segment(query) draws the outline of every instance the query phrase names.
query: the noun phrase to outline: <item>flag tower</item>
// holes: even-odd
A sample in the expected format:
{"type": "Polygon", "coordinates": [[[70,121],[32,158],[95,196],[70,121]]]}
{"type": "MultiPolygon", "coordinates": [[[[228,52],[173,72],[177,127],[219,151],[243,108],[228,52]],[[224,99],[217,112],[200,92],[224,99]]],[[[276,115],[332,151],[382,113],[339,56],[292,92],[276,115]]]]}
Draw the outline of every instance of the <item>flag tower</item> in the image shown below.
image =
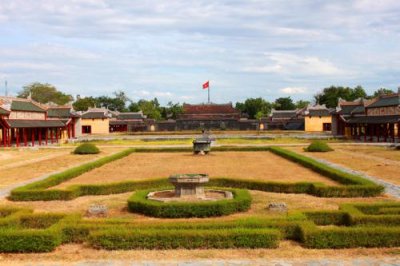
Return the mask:
{"type": "Polygon", "coordinates": [[[210,104],[210,89],[209,80],[202,85],[203,87],[203,89],[207,89],[208,91],[208,104],[210,104]]]}

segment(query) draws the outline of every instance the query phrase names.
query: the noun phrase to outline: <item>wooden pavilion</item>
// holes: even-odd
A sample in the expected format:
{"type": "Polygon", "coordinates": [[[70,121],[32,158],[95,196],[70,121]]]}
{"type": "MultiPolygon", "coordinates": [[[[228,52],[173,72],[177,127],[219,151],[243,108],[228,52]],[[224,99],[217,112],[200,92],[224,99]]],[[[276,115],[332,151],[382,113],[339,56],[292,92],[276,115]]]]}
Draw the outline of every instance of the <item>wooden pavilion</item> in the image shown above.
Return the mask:
{"type": "MultiPolygon", "coordinates": [[[[11,97],[0,97],[0,146],[6,147],[17,146],[15,147],[24,146],[46,145],[57,142],[62,138],[62,131],[72,127],[67,125],[71,122],[66,122],[56,116],[45,106],[28,99],[23,99],[11,97]]],[[[74,133],[73,130],[66,130],[70,133],[69,137],[74,137],[74,133]]]]}

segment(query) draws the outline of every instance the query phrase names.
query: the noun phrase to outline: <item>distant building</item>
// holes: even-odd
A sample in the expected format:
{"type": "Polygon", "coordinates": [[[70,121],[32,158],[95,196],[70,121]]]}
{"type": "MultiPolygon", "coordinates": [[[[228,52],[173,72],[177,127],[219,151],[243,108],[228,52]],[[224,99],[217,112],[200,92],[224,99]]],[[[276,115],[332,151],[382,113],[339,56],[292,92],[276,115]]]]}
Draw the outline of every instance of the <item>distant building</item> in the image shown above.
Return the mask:
{"type": "Polygon", "coordinates": [[[272,110],[271,114],[268,121],[268,126],[267,124],[268,129],[292,130],[304,130],[304,114],[303,116],[304,109],[297,109],[293,110],[272,110]]]}
{"type": "Polygon", "coordinates": [[[365,141],[369,141],[400,142],[400,89],[398,93],[388,95],[384,95],[371,100],[359,99],[351,102],[340,100],[336,109],[332,116],[332,131],[334,135],[340,136],[344,136],[365,141]]]}
{"type": "Polygon", "coordinates": [[[305,109],[303,113],[304,117],[304,130],[307,132],[320,132],[331,131],[332,119],[331,112],[334,110],[329,109],[324,105],[316,105],[312,106],[310,105],[305,109]]]}
{"type": "Polygon", "coordinates": [[[66,138],[73,138],[77,136],[73,126],[79,120],[79,116],[75,116],[70,107],[63,110],[57,110],[41,104],[29,99],[24,99],[12,97],[3,97],[0,97],[0,142],[2,146],[26,146],[43,145],[56,142],[64,138],[64,131],[66,138]],[[64,114],[58,116],[59,111],[64,114]]]}
{"type": "Polygon", "coordinates": [[[113,115],[108,109],[102,108],[89,108],[86,112],[82,113],[81,118],[81,122],[82,134],[108,134],[109,132],[110,119],[111,119],[113,115]]]}
{"type": "Polygon", "coordinates": [[[151,131],[152,124],[154,129],[154,120],[152,119],[147,119],[147,116],[143,115],[142,111],[139,112],[124,112],[118,113],[115,117],[110,120],[110,124],[109,131],[112,132],[127,132],[142,131],[146,131],[150,130],[151,131]]]}

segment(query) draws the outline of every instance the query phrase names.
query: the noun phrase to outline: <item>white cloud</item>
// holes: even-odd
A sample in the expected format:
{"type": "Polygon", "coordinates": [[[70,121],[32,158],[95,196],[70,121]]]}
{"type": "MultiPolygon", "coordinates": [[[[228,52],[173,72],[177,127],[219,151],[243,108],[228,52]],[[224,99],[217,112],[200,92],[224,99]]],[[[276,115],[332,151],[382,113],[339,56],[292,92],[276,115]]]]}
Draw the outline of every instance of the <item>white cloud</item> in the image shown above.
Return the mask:
{"type": "Polygon", "coordinates": [[[306,88],[298,87],[288,87],[280,89],[280,93],[281,92],[285,94],[303,94],[307,92],[307,89],[306,88]]]}

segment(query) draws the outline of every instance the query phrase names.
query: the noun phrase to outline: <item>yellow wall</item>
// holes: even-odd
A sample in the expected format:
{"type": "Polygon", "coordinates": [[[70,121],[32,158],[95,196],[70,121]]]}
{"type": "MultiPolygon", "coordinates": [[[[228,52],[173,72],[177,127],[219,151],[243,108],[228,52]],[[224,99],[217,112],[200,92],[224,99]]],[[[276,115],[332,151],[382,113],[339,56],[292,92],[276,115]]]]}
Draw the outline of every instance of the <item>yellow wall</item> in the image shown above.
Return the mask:
{"type": "Polygon", "coordinates": [[[109,119],[81,119],[81,126],[91,126],[91,133],[94,134],[108,134],[109,132],[109,119]]]}
{"type": "Polygon", "coordinates": [[[323,123],[332,123],[332,118],[331,116],[313,117],[306,116],[305,119],[305,131],[312,132],[322,132],[323,130],[323,123]]]}

